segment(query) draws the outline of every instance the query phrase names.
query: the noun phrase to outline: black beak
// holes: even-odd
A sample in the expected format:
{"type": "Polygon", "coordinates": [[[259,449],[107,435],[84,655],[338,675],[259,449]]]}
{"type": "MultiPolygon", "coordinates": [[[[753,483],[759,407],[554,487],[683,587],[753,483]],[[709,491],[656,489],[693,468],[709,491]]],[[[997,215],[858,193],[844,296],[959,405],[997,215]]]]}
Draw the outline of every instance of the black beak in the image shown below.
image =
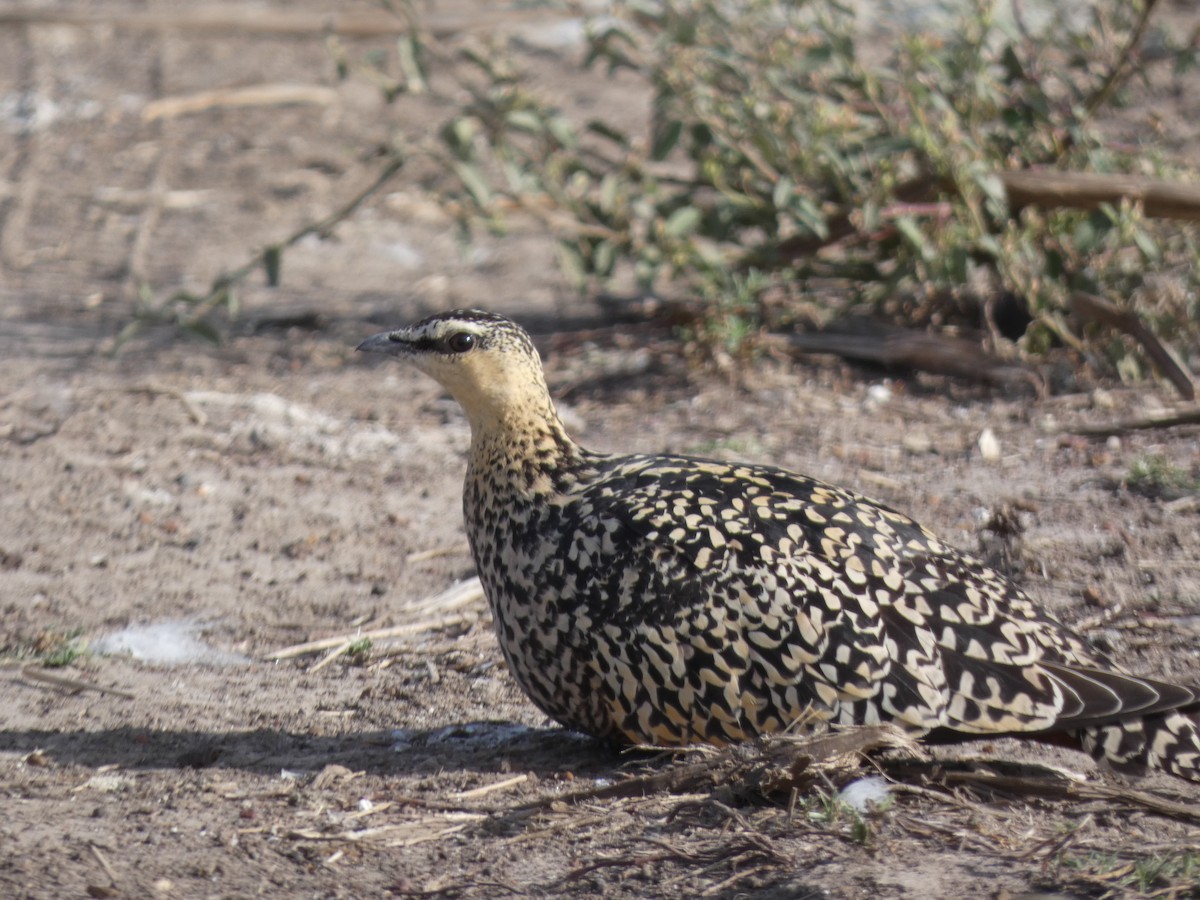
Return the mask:
{"type": "Polygon", "coordinates": [[[400,332],[382,332],[367,338],[357,346],[356,351],[384,353],[390,355],[397,355],[403,351],[407,344],[400,336],[400,332]]]}

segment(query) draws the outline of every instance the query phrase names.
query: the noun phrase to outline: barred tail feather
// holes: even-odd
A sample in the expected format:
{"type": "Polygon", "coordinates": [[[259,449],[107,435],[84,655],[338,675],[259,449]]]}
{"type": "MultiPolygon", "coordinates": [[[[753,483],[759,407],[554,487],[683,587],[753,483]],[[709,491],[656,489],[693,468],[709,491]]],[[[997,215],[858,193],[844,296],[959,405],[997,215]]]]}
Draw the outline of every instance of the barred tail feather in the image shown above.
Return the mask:
{"type": "Polygon", "coordinates": [[[1188,780],[1200,782],[1200,710],[1193,709],[1188,711],[1167,711],[1140,718],[1130,719],[1083,730],[1080,735],[1084,748],[1098,758],[1104,759],[1118,769],[1159,769],[1188,780]]]}

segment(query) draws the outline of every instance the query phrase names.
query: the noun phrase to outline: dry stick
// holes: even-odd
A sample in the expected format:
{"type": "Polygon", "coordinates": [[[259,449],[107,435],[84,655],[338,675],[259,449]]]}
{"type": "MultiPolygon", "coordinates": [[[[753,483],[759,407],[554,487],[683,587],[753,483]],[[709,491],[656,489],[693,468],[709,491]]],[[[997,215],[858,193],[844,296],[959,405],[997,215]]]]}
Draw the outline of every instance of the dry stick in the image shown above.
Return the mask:
{"type": "MultiPolygon", "coordinates": [[[[1153,218],[1200,220],[1200,185],[1121,174],[1066,172],[1051,170],[998,171],[995,176],[1003,185],[1010,208],[1014,213],[1027,206],[1046,208],[1097,209],[1103,204],[1119,205],[1122,199],[1141,204],[1144,214],[1153,218]]],[[[814,254],[856,235],[869,241],[870,235],[860,235],[850,210],[843,210],[828,217],[826,236],[800,235],[783,240],[773,251],[785,260],[792,261],[814,254]]],[[[901,184],[893,191],[898,206],[931,202],[940,194],[955,194],[957,190],[953,180],[922,176],[901,184]]],[[[748,257],[740,263],[743,267],[762,262],[755,257],[748,257]]]]}
{"type": "Polygon", "coordinates": [[[179,401],[194,423],[202,427],[206,425],[208,420],[207,416],[199,406],[189,398],[185,392],[180,390],[161,386],[152,383],[125,389],[128,393],[142,393],[152,396],[169,396],[179,401]]]}
{"type": "Polygon", "coordinates": [[[1132,58],[1144,35],[1157,0],[1145,0],[1138,20],[1104,81],[1087,100],[1084,109],[1089,117],[1102,107],[1116,90],[1134,70],[1132,58]]]}
{"type": "Polygon", "coordinates": [[[1200,407],[1192,407],[1175,412],[1156,415],[1113,423],[1097,425],[1081,425],[1062,429],[1066,433],[1095,437],[1105,437],[1122,434],[1132,431],[1200,424],[1200,407]]]}
{"type": "Polygon", "coordinates": [[[278,84],[262,84],[239,88],[229,88],[163,98],[150,102],[144,107],[141,115],[143,122],[151,122],[162,119],[170,119],[215,108],[290,105],[308,105],[327,106],[337,102],[337,90],[319,85],[282,83],[278,84]]]}
{"type": "Polygon", "coordinates": [[[1096,209],[1103,204],[1119,205],[1122,200],[1139,203],[1147,217],[1192,220],[1200,220],[1200,185],[1163,180],[1133,175],[1045,170],[1002,171],[996,176],[1004,186],[1010,208],[1014,212],[1026,206],[1049,208],[1096,209]]]}
{"type": "Polygon", "coordinates": [[[111,884],[114,888],[118,885],[118,880],[115,872],[105,855],[95,843],[89,842],[89,848],[109,879],[111,884]]]}
{"type": "Polygon", "coordinates": [[[99,686],[63,676],[54,675],[32,666],[23,666],[21,670],[21,675],[28,680],[52,685],[70,690],[74,692],[89,691],[130,699],[137,699],[134,694],[123,690],[99,686]]]}
{"type": "Polygon", "coordinates": [[[977,342],[934,333],[919,332],[900,328],[877,334],[855,334],[823,332],[768,336],[768,344],[799,353],[824,353],[885,366],[906,368],[1000,384],[1027,382],[1037,390],[1039,386],[1035,374],[1020,365],[983,352],[977,342]]]}
{"type": "Polygon", "coordinates": [[[464,543],[449,546],[418,551],[408,554],[405,561],[410,564],[427,561],[432,559],[450,556],[458,556],[470,554],[469,545],[464,543]]]}
{"type": "Polygon", "coordinates": [[[1192,374],[1174,352],[1159,340],[1134,311],[1120,309],[1105,299],[1083,292],[1076,292],[1070,296],[1070,304],[1073,311],[1081,318],[1102,324],[1128,334],[1138,342],[1185,400],[1195,400],[1195,384],[1192,374]]]}
{"type": "Polygon", "coordinates": [[[1200,808],[1190,804],[1176,802],[1145,792],[1102,784],[1083,783],[976,772],[964,772],[950,771],[942,774],[941,779],[948,784],[962,784],[1039,796],[1076,800],[1106,800],[1123,802],[1163,816],[1200,823],[1200,808]]]}
{"type": "Polygon", "coordinates": [[[308,669],[308,673],[311,674],[318,672],[333,662],[337,658],[350,650],[355,645],[355,639],[346,639],[332,650],[318,662],[313,665],[308,669]]]}
{"type": "Polygon", "coordinates": [[[472,789],[451,794],[450,798],[454,800],[465,800],[484,796],[490,793],[518,785],[528,780],[529,776],[525,774],[521,774],[502,781],[472,789]]]}

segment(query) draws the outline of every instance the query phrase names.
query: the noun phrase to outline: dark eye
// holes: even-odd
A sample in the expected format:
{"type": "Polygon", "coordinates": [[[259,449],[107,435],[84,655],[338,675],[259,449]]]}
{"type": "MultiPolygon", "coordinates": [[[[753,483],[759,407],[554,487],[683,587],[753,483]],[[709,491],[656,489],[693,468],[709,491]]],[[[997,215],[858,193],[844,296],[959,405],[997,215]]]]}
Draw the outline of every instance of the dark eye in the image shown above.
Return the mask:
{"type": "Polygon", "coordinates": [[[476,344],[476,336],[472,334],[464,332],[460,332],[451,335],[447,341],[447,345],[452,352],[459,353],[463,353],[472,349],[476,344]]]}

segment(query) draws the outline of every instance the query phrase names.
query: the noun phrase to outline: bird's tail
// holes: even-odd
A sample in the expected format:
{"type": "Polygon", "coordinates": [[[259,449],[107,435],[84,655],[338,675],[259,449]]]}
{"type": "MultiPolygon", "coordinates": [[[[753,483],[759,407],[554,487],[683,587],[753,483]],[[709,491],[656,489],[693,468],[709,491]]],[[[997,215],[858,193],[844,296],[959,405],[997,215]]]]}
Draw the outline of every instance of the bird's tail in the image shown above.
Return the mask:
{"type": "Polygon", "coordinates": [[[1085,729],[1079,735],[1085,749],[1119,769],[1158,769],[1191,781],[1200,782],[1200,709],[1192,708],[1186,711],[1172,710],[1085,729]]]}

